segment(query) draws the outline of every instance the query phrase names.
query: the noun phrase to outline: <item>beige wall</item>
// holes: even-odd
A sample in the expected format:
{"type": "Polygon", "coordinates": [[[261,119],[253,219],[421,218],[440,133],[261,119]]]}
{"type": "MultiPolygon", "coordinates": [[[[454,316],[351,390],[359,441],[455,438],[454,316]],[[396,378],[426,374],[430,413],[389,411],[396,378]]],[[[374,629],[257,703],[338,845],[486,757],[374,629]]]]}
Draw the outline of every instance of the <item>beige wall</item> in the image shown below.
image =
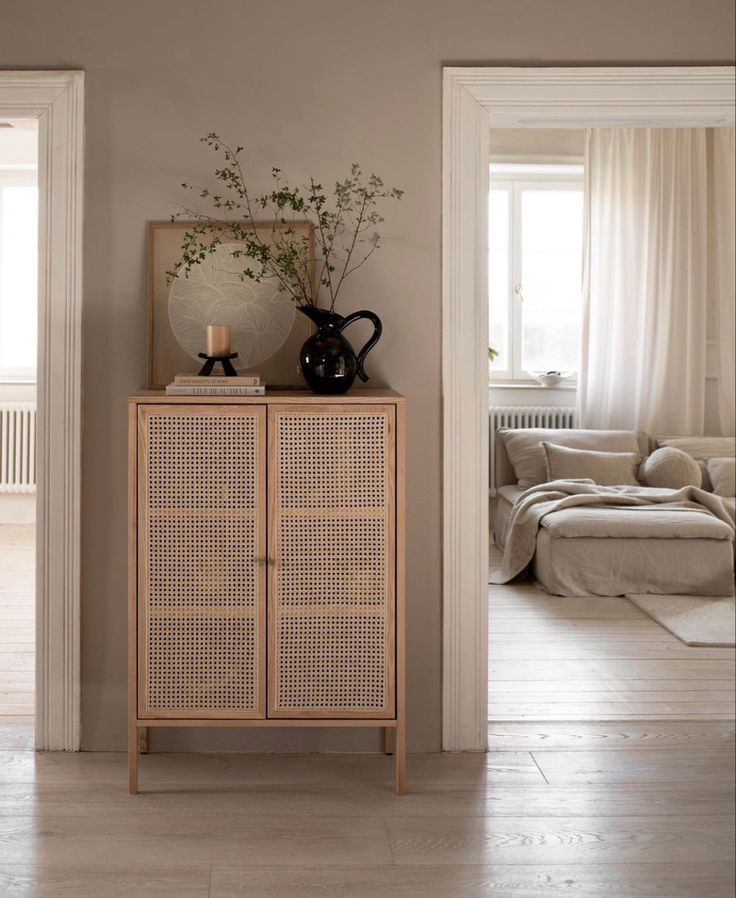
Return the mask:
{"type": "MultiPolygon", "coordinates": [[[[4,0],[0,33],[0,59],[4,68],[82,67],[87,74],[84,360],[83,631],[83,746],[92,749],[120,749],[125,744],[126,574],[125,547],[126,394],[143,384],[145,373],[145,221],[169,216],[181,181],[199,179],[212,163],[197,138],[213,128],[248,147],[254,181],[264,185],[270,165],[278,165],[300,178],[312,173],[329,183],[357,159],[406,190],[406,199],[389,213],[383,250],[346,289],[341,309],[373,308],[384,318],[385,336],[368,361],[372,385],[389,384],[408,395],[409,746],[414,751],[440,748],[440,432],[441,68],[443,64],[523,64],[731,63],[734,51],[733,0],[374,0],[369,4],[338,0],[211,0],[127,0],[113,4],[89,0],[4,0]]],[[[231,732],[161,734],[156,745],[261,748],[377,748],[376,734],[231,732]]]]}

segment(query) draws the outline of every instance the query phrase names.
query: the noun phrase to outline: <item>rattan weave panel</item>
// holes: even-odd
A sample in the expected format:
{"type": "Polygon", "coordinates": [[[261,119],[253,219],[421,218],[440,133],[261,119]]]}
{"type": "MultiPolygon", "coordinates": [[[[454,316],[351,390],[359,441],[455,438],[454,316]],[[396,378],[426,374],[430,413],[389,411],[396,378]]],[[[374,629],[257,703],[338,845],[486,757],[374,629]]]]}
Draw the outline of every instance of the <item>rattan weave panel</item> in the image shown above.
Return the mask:
{"type": "Polygon", "coordinates": [[[151,414],[148,419],[149,441],[149,508],[154,509],[251,509],[255,507],[257,493],[255,472],[257,419],[252,415],[224,415],[193,412],[182,414],[151,414]]]}
{"type": "Polygon", "coordinates": [[[254,617],[214,617],[199,615],[195,616],[152,616],[149,621],[149,658],[148,703],[151,708],[194,711],[216,709],[232,711],[257,708],[256,679],[253,674],[256,657],[256,626],[254,617]]]}
{"type": "Polygon", "coordinates": [[[382,507],[385,501],[386,414],[363,412],[351,414],[309,414],[279,415],[279,471],[280,501],[283,508],[351,508],[382,507]]]}
{"type": "Polygon", "coordinates": [[[279,681],[276,700],[279,707],[327,711],[350,712],[356,710],[382,712],[386,703],[386,672],[384,662],[386,632],[384,615],[350,614],[330,615],[316,612],[308,615],[281,615],[278,626],[279,681]]]}
{"type": "Polygon", "coordinates": [[[259,540],[259,479],[266,460],[259,456],[264,418],[246,410],[227,411],[196,407],[149,411],[144,415],[142,428],[145,488],[142,494],[141,522],[144,537],[142,647],[144,661],[143,711],[164,716],[169,713],[257,712],[259,705],[259,615],[259,607],[265,600],[261,592],[262,570],[257,563],[259,540]]]}
{"type": "Polygon", "coordinates": [[[272,414],[269,437],[276,445],[270,461],[276,468],[272,509],[270,552],[276,563],[270,579],[269,619],[272,675],[269,681],[269,714],[276,716],[390,716],[393,705],[392,673],[394,628],[393,557],[390,550],[394,514],[392,409],[382,405],[366,409],[353,406],[338,413],[326,407],[314,406],[304,410],[280,410],[272,414]]]}
{"type": "Polygon", "coordinates": [[[150,552],[148,594],[151,608],[183,608],[209,606],[236,608],[254,608],[258,598],[258,585],[256,575],[256,535],[253,516],[218,516],[211,512],[202,512],[185,516],[171,516],[153,512],[149,519],[149,540],[150,552]]]}
{"type": "Polygon", "coordinates": [[[279,543],[282,548],[279,569],[279,603],[283,607],[305,604],[366,605],[384,606],[386,600],[386,527],[383,518],[324,518],[315,513],[296,516],[283,516],[280,521],[279,543]]]}

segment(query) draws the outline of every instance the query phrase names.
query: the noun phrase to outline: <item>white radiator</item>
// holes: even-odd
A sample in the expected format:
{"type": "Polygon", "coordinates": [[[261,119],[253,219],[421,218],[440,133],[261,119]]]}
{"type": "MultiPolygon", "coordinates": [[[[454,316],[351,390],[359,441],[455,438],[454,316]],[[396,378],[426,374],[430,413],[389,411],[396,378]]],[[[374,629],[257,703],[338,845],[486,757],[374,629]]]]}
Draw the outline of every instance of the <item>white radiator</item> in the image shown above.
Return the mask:
{"type": "Polygon", "coordinates": [[[0,401],[0,493],[33,493],[36,487],[36,402],[0,401]]]}
{"type": "Polygon", "coordinates": [[[500,428],[510,428],[514,429],[525,428],[569,429],[576,427],[576,409],[572,407],[534,407],[511,406],[492,408],[489,413],[489,430],[490,464],[489,475],[490,491],[492,496],[496,494],[495,471],[495,453],[496,431],[500,428]]]}

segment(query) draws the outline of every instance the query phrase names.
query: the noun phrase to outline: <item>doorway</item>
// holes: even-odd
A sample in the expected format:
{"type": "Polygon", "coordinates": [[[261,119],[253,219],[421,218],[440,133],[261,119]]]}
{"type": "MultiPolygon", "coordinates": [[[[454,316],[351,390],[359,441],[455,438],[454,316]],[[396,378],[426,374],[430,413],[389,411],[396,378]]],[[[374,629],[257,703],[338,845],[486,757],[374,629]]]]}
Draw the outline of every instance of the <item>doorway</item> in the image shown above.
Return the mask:
{"type": "Polygon", "coordinates": [[[734,127],[734,68],[720,67],[640,68],[445,68],[443,88],[443,674],[443,749],[485,751],[488,746],[488,496],[489,478],[488,369],[488,165],[491,129],[589,128],[628,125],[632,127],[734,127]]]}
{"type": "MultiPolygon", "coordinates": [[[[15,555],[6,595],[24,638],[10,654],[27,656],[4,662],[29,691],[11,694],[31,696],[33,714],[18,714],[26,728],[24,748],[78,751],[80,742],[80,665],[79,660],[80,606],[81,402],[81,349],[84,74],[78,71],[0,71],[0,123],[30,120],[36,125],[38,189],[37,214],[37,332],[35,429],[29,422],[28,409],[21,408],[13,425],[14,488],[19,489],[17,479],[32,480],[31,447],[35,443],[35,533],[12,541],[15,555]],[[32,556],[35,544],[35,585],[29,574],[28,553],[32,556]],[[17,591],[26,595],[25,612],[13,603],[17,591]],[[28,725],[33,716],[33,736],[29,746],[28,725]]],[[[32,369],[17,337],[23,315],[32,319],[34,309],[15,302],[12,294],[2,314],[12,324],[6,344],[18,381],[32,369]]],[[[27,292],[34,276],[27,271],[14,277],[27,292]]],[[[27,698],[12,704],[26,712],[30,706],[27,698]]],[[[9,270],[19,267],[13,251],[9,270]]],[[[32,482],[22,488],[32,491],[32,482]]]]}
{"type": "Polygon", "coordinates": [[[34,745],[35,677],[36,414],[37,309],[38,305],[38,121],[34,118],[0,118],[0,572],[0,729],[5,747],[30,750],[34,745]]]}

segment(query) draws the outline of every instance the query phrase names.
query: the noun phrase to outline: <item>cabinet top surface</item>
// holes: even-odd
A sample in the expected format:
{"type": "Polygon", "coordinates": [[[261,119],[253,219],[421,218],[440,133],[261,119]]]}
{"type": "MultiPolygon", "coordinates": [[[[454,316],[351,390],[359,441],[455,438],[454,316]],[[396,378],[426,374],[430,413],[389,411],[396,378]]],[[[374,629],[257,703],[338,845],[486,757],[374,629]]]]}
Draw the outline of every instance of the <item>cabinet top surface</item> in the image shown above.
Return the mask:
{"type": "Polygon", "coordinates": [[[237,404],[250,405],[285,404],[289,405],[306,404],[335,404],[339,405],[372,404],[383,402],[395,403],[404,401],[404,396],[390,389],[362,389],[340,396],[318,395],[306,390],[267,390],[264,396],[238,396],[216,395],[212,396],[192,395],[168,395],[162,390],[142,390],[128,395],[128,402],[138,404],[156,403],[173,404],[237,404]]]}

